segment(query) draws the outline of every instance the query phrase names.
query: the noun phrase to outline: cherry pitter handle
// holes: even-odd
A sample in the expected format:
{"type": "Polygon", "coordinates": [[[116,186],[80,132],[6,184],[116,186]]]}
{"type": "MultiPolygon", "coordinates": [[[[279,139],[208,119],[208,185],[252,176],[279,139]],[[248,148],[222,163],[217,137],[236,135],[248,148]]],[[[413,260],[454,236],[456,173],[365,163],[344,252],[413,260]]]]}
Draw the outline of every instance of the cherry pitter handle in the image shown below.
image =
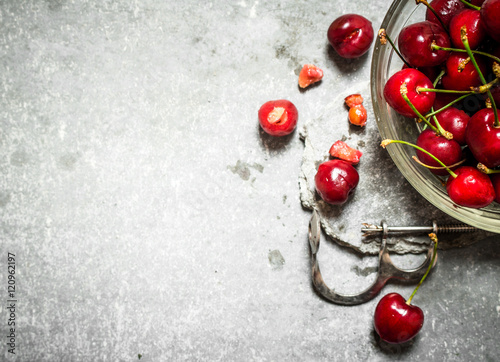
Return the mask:
{"type": "MultiPolygon", "coordinates": [[[[389,280],[394,279],[401,282],[410,283],[419,282],[425,273],[431,262],[433,251],[432,242],[429,247],[425,261],[418,267],[414,269],[400,269],[393,264],[387,249],[387,239],[390,234],[444,233],[449,232],[472,232],[478,229],[464,224],[439,226],[435,221],[432,226],[400,226],[392,227],[387,225],[383,220],[380,226],[378,225],[368,224],[364,223],[362,228],[363,236],[367,236],[380,234],[382,238],[380,246],[377,277],[373,284],[363,291],[357,294],[340,294],[328,287],[323,278],[320,269],[317,257],[320,246],[321,231],[320,218],[318,212],[314,209],[309,225],[309,231],[308,235],[311,252],[311,275],[313,284],[316,290],[325,298],[331,302],[342,305],[358,305],[369,301],[375,297],[389,280]]],[[[437,261],[436,257],[433,268],[437,261]]]]}

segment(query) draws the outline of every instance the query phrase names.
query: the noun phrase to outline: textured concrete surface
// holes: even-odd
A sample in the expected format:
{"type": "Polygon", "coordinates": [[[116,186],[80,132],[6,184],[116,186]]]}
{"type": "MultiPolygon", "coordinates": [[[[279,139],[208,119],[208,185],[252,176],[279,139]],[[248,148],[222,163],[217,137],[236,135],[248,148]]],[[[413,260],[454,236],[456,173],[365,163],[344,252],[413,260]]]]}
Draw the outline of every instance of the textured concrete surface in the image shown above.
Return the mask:
{"type": "MultiPolygon", "coordinates": [[[[372,314],[379,298],[358,307],[343,307],[330,304],[316,294],[310,283],[307,233],[310,211],[301,206],[298,182],[304,148],[298,131],[283,139],[272,139],[259,130],[256,114],[261,104],[270,99],[289,98],[300,109],[299,128],[323,115],[327,106],[353,85],[366,85],[370,56],[348,62],[337,57],[326,44],[326,28],[340,14],[355,12],[370,18],[376,30],[390,4],[370,1],[218,1],[50,1],[0,1],[0,123],[0,359],[10,361],[317,361],[397,360],[498,361],[500,323],[500,237],[494,235],[466,248],[441,251],[437,267],[414,299],[427,317],[418,339],[398,347],[381,343],[372,328],[372,314]],[[315,63],[326,71],[320,85],[302,92],[297,87],[297,72],[304,63],[315,63]],[[15,291],[9,290],[9,275],[15,275],[15,291]]],[[[341,293],[363,290],[375,278],[376,259],[324,241],[320,257],[325,281],[341,293]]],[[[422,255],[394,255],[397,264],[408,268],[421,262],[422,255]]],[[[408,298],[414,287],[390,284],[383,291],[398,291],[408,298]]],[[[398,186],[412,192],[405,180],[397,179],[398,186]]],[[[357,224],[366,220],[346,220],[339,214],[342,223],[357,224]]],[[[431,205],[424,204],[430,215],[435,211],[431,205]]]]}

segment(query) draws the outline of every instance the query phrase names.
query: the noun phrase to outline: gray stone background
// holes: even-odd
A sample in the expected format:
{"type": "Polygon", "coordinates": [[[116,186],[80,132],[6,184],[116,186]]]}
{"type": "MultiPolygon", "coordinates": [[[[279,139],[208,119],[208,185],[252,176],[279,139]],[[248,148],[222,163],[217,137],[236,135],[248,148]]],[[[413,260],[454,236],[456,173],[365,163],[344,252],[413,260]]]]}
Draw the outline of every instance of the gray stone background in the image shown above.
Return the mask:
{"type": "MultiPolygon", "coordinates": [[[[390,2],[367,1],[273,1],[249,0],[209,2],[187,1],[21,1],[0,1],[0,218],[0,360],[15,361],[372,361],[393,360],[490,361],[499,360],[500,304],[499,236],[485,236],[468,246],[440,251],[438,265],[413,301],[424,310],[426,321],[418,338],[402,346],[382,344],[372,329],[372,315],[380,296],[362,306],[344,307],[327,303],[311,287],[307,228],[311,212],[301,204],[299,182],[304,146],[299,134],[305,125],[325,117],[325,110],[342,117],[347,112],[338,99],[368,87],[371,54],[350,62],[339,58],[327,44],[326,29],[340,14],[357,13],[368,17],[377,31],[390,2]],[[264,101],[286,97],[299,108],[299,127],[291,136],[276,140],[263,134],[258,127],[257,110],[264,101]],[[16,300],[15,355],[8,352],[8,253],[15,254],[16,300]],[[297,74],[304,63],[314,63],[325,71],[323,82],[303,92],[297,88],[297,74]]],[[[325,281],[341,293],[358,292],[375,279],[376,259],[324,239],[320,257],[325,281]]],[[[423,259],[422,254],[393,255],[396,263],[403,267],[417,266],[423,259]]],[[[414,286],[389,284],[382,293],[396,291],[408,298],[414,286]]],[[[349,227],[379,220],[361,220],[338,213],[338,220],[349,227]]],[[[413,195],[412,187],[395,171],[391,183],[413,195]]],[[[385,175],[382,167],[360,174],[363,182],[385,175]]],[[[372,116],[365,140],[378,141],[372,116]]],[[[383,164],[391,165],[387,153],[378,151],[383,164]]],[[[431,216],[438,211],[428,203],[421,203],[431,216]]]]}

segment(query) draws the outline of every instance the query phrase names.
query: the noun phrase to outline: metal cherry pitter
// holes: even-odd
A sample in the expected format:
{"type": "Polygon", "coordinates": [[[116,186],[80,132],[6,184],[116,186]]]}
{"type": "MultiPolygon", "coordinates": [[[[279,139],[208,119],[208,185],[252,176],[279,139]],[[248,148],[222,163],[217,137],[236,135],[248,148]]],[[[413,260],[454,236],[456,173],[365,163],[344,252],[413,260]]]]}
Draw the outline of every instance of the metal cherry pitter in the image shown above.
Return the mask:
{"type": "Polygon", "coordinates": [[[433,251],[433,247],[431,243],[425,260],[422,265],[414,269],[404,270],[397,267],[392,262],[386,245],[389,234],[394,233],[404,234],[425,233],[436,233],[434,234],[449,232],[472,232],[478,229],[464,224],[438,226],[434,221],[432,226],[414,226],[390,227],[383,221],[380,226],[371,224],[363,224],[361,231],[364,232],[363,236],[381,234],[382,239],[379,252],[378,271],[376,279],[372,285],[365,290],[357,294],[347,295],[340,294],[329,288],[322,277],[317,257],[320,245],[321,231],[320,218],[318,212],[314,209],[309,225],[309,232],[308,236],[311,252],[311,273],[313,285],[320,294],[328,300],[336,304],[345,305],[358,305],[369,301],[375,297],[389,280],[394,279],[403,282],[409,283],[418,282],[425,273],[431,262],[433,251]]]}

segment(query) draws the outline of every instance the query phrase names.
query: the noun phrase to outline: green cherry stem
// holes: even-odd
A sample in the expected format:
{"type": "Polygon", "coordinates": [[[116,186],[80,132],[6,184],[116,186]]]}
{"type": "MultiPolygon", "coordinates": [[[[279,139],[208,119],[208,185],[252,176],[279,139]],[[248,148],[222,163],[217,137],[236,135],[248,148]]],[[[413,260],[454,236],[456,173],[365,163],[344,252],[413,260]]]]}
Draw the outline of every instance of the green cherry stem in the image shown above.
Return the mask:
{"type": "Polygon", "coordinates": [[[457,98],[441,108],[437,110],[427,114],[426,117],[428,118],[432,116],[434,116],[444,110],[450,107],[454,104],[460,101],[469,96],[469,94],[465,94],[457,98]]]}
{"type": "MultiPolygon", "coordinates": [[[[465,49],[442,47],[438,45],[434,42],[432,42],[431,47],[431,49],[436,50],[440,50],[454,52],[460,52],[464,53],[468,52],[465,49]]],[[[473,54],[476,54],[491,58],[492,59],[500,63],[500,58],[488,53],[476,50],[471,50],[473,54]]]]}
{"type": "Polygon", "coordinates": [[[460,0],[465,6],[466,4],[466,6],[479,11],[481,8],[475,5],[464,0],[460,0]]]}
{"type": "MultiPolygon", "coordinates": [[[[434,122],[439,129],[443,128],[442,127],[439,122],[435,114],[437,114],[437,111],[436,113],[433,105],[431,108],[431,114],[426,115],[426,118],[431,118],[435,121],[434,122]]],[[[440,71],[433,83],[433,86],[435,89],[442,78],[446,73],[444,69],[440,71]]],[[[425,126],[424,129],[426,128],[425,126]]]]}
{"type": "Polygon", "coordinates": [[[386,139],[381,142],[381,146],[385,149],[387,145],[394,143],[397,143],[407,145],[412,147],[428,155],[441,165],[443,168],[447,170],[451,177],[456,178],[457,174],[452,171],[451,169],[435,156],[426,150],[414,144],[405,141],[399,140],[386,139]]]}
{"type": "MultiPolygon", "coordinates": [[[[471,50],[468,40],[466,27],[465,25],[460,28],[461,38],[462,42],[466,50],[468,55],[473,63],[474,66],[479,75],[484,86],[488,84],[477,63],[471,50]]],[[[491,103],[494,114],[494,128],[500,128],[500,123],[497,109],[492,93],[488,87],[486,92],[491,103]]]]}
{"type": "Polygon", "coordinates": [[[421,114],[411,102],[407,95],[407,87],[406,83],[402,83],[400,91],[402,96],[405,101],[421,121],[422,121],[430,128],[436,133],[441,135],[447,139],[452,139],[453,135],[449,132],[443,129],[439,122],[435,126],[431,124],[429,120],[421,114]]]}
{"type": "Polygon", "coordinates": [[[488,168],[488,167],[481,163],[478,163],[477,165],[477,169],[486,174],[500,174],[500,168],[499,170],[493,169],[488,168]]]}
{"type": "Polygon", "coordinates": [[[437,255],[437,251],[438,241],[437,235],[434,233],[430,233],[429,236],[431,240],[434,244],[432,257],[431,262],[427,269],[425,273],[416,287],[411,295],[406,302],[407,305],[410,305],[413,298],[424,281],[428,275],[430,271],[434,265],[437,255]]]}

